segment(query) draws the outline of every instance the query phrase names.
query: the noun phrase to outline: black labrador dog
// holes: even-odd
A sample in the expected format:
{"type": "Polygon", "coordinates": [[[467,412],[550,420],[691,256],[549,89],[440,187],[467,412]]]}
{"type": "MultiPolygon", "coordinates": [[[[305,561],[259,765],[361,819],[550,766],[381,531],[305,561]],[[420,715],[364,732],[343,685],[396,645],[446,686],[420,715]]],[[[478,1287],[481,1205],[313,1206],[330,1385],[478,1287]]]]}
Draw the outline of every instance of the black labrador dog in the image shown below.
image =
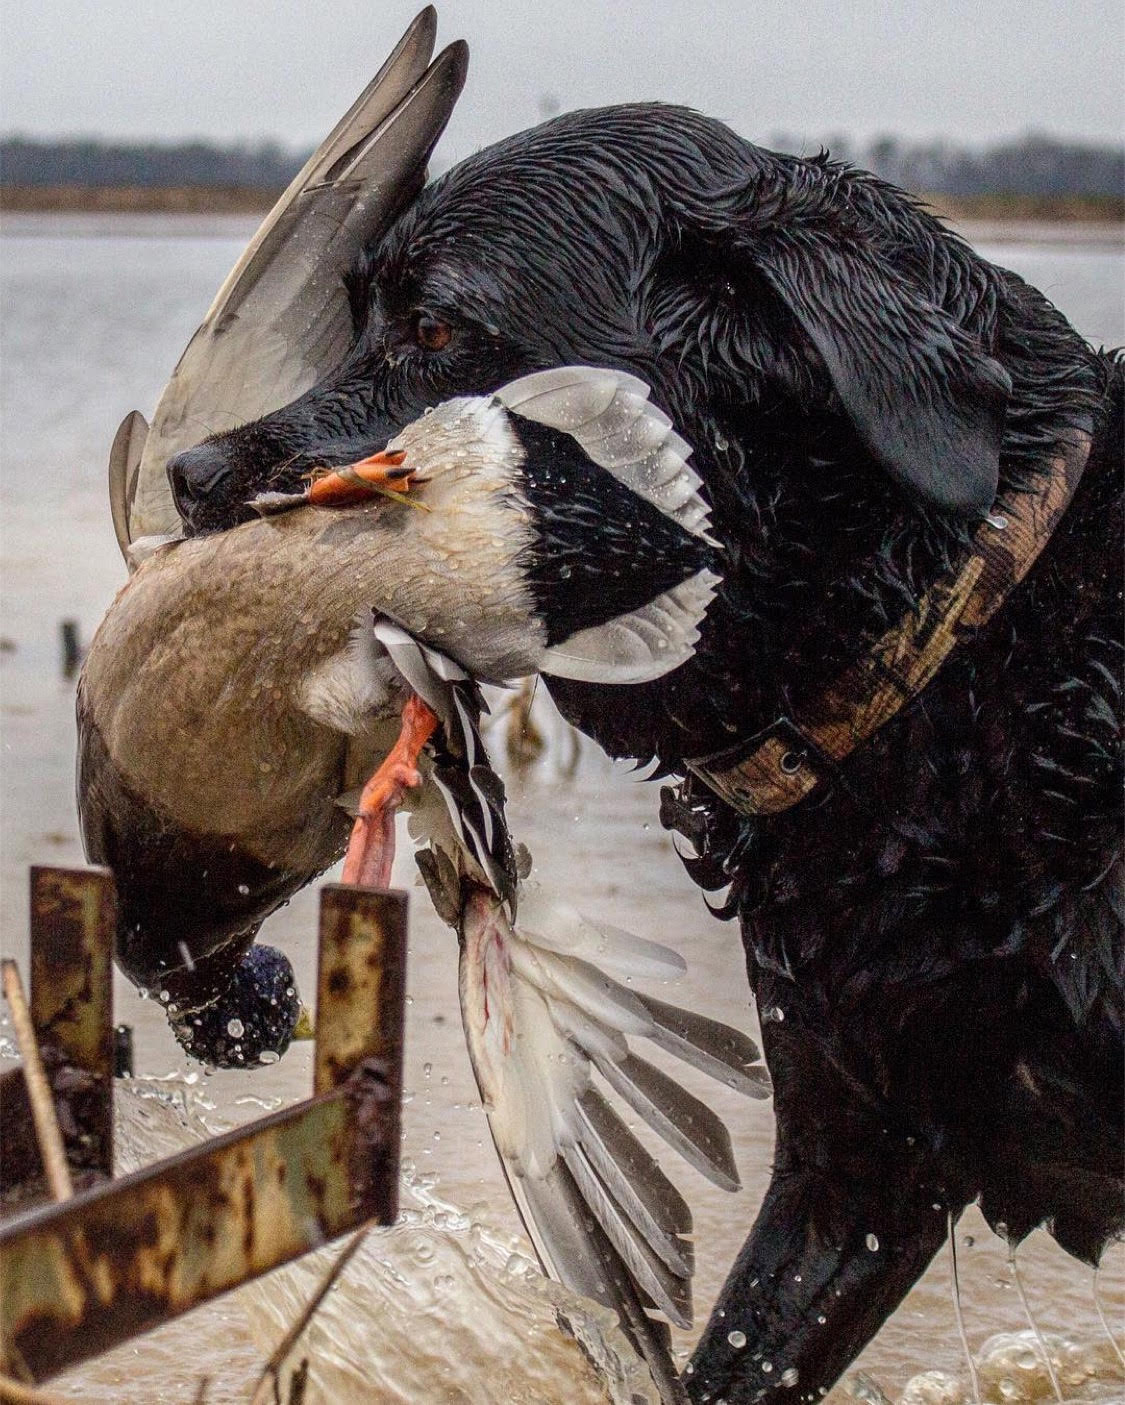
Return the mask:
{"type": "Polygon", "coordinates": [[[262,488],[294,488],[309,465],[354,458],[357,441],[375,448],[430,405],[560,363],[609,364],[641,375],[693,448],[727,558],[726,579],[693,661],[624,699],[612,688],[551,682],[563,713],[614,755],[655,760],[675,781],[663,794],[663,821],[691,841],[690,873],[740,925],[776,1093],[777,1145],[772,1184],[684,1380],[697,1401],[817,1400],[913,1285],[970,1201],[1014,1244],[1042,1223],[1067,1250],[1092,1264],[1122,1227],[1121,658],[1122,362],[1093,352],[1037,290],[980,258],[899,190],[833,161],[772,154],[691,111],[646,105],[572,113],[476,154],[427,188],[350,273],[355,345],[335,373],[288,407],[173,459],[169,470],[178,504],[194,531],[227,526],[247,516],[246,500],[262,488]],[[1002,534],[1007,519],[1034,538],[982,609],[963,615],[932,679],[924,668],[871,729],[859,717],[886,662],[877,642],[905,629],[926,657],[984,529],[1002,534]],[[779,785],[813,764],[813,782],[794,805],[761,805],[738,788],[774,739],[779,785]],[[827,697],[851,742],[818,749],[827,732],[793,723],[823,713],[827,697]],[[1068,508],[1039,512],[1041,497],[1063,472],[1071,492],[1068,508]]]}

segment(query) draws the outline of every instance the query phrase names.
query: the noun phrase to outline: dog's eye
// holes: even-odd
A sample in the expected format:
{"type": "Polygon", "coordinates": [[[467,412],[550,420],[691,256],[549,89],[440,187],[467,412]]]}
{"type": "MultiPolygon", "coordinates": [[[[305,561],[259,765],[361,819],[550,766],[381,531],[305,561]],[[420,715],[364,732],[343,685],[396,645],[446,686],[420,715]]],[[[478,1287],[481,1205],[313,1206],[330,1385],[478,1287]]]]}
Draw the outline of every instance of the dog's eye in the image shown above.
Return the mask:
{"type": "Polygon", "coordinates": [[[447,323],[421,312],[415,319],[415,338],[419,346],[430,351],[440,351],[448,345],[452,337],[452,327],[447,323]]]}

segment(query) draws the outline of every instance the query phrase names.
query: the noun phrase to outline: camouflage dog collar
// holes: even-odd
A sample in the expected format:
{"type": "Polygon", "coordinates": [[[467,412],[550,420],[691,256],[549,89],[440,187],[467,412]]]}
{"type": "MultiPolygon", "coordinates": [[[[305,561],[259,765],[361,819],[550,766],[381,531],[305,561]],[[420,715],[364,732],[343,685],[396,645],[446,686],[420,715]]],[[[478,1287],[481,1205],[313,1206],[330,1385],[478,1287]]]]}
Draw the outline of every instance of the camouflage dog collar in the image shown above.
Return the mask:
{"type": "Polygon", "coordinates": [[[824,693],[808,702],[797,717],[783,716],[761,732],[719,752],[686,762],[689,770],[738,811],[748,815],[771,815],[787,810],[811,794],[847,756],[863,744],[927,686],[959,643],[988,622],[1037,559],[1073,497],[1089,454],[1090,438],[1082,435],[1058,455],[1032,491],[1013,495],[1005,515],[989,514],[975,533],[970,554],[954,576],[937,581],[922,597],[916,610],[885,634],[824,693]]]}

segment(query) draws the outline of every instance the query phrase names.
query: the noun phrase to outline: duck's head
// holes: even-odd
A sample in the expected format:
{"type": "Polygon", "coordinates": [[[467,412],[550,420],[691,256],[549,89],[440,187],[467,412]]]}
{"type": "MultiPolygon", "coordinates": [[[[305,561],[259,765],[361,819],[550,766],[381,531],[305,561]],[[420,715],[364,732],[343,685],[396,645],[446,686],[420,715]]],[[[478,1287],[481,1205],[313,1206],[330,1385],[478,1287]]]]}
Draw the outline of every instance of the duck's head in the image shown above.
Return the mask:
{"type": "Polygon", "coordinates": [[[284,951],[264,944],[252,944],[238,962],[223,996],[197,1011],[169,1013],[169,1023],[178,1042],[193,1057],[209,1065],[222,1068],[250,1068],[275,1062],[284,1054],[294,1036],[303,1013],[293,968],[284,951]]]}

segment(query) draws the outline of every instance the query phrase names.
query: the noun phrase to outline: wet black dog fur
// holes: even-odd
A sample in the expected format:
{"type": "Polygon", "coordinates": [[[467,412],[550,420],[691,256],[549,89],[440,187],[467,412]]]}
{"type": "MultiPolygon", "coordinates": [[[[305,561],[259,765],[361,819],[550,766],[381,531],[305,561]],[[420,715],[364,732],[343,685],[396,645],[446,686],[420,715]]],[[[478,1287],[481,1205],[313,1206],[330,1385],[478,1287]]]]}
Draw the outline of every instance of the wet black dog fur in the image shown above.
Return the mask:
{"type": "Polygon", "coordinates": [[[562,711],[615,755],[656,760],[666,775],[682,775],[683,761],[751,735],[824,688],[956,561],[993,498],[1027,489],[1075,432],[1093,432],[1094,446],[1073,504],[1027,579],[928,687],[809,800],[775,819],[744,819],[693,780],[664,790],[663,820],[695,846],[688,870],[740,924],[775,1088],[777,1141],[773,1181],[684,1381],[696,1401],[816,1400],[882,1324],[946,1239],[949,1221],[976,1199],[994,1228],[1015,1243],[1042,1222],[1068,1251],[1091,1264],[1124,1226],[1122,1163],[1121,721],[1123,365],[1091,350],[1038,291],[980,258],[898,190],[828,159],[780,156],[747,144],[718,123],[680,109],[644,105],[570,114],[477,154],[428,187],[350,275],[356,347],[329,380],[266,420],[214,439],[171,469],[178,500],[197,531],[240,521],[255,490],[294,486],[309,464],[345,461],[452,394],[487,391],[524,372],[570,362],[616,366],[641,375],[694,449],[729,565],[696,658],[667,678],[632,691],[550,682],[562,711]]]}

